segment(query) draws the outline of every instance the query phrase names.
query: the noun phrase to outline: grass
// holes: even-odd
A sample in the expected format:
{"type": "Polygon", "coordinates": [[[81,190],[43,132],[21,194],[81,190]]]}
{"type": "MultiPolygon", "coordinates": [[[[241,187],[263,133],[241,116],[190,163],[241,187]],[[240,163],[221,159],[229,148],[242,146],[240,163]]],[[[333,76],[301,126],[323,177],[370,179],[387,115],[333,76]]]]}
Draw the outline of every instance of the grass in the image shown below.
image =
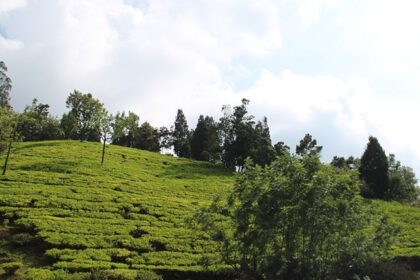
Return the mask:
{"type": "MultiPolygon", "coordinates": [[[[85,273],[96,269],[104,269],[127,272],[143,269],[150,269],[162,274],[197,275],[210,271],[222,271],[229,268],[220,261],[217,251],[218,246],[205,235],[189,228],[186,221],[198,207],[209,204],[215,194],[224,194],[231,188],[234,178],[232,173],[212,164],[173,157],[150,152],[108,145],[104,167],[100,165],[101,145],[97,143],[70,141],[46,141],[38,142],[17,143],[11,156],[9,169],[6,175],[0,178],[0,263],[7,264],[0,267],[0,279],[9,279],[11,273],[37,279],[54,279],[63,273],[85,273]]],[[[397,203],[371,201],[372,205],[389,215],[402,229],[390,254],[396,257],[420,257],[420,208],[410,207],[397,203]]]]}

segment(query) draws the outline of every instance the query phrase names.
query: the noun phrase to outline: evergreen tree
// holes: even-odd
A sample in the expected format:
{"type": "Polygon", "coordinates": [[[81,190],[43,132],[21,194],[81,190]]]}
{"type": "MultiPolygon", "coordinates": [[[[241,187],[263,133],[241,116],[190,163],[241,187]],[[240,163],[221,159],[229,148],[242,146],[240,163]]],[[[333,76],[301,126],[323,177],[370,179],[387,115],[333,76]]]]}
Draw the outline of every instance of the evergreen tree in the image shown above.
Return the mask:
{"type": "Polygon", "coordinates": [[[178,109],[176,118],[172,132],[174,151],[177,156],[182,157],[188,158],[191,156],[190,137],[190,133],[186,119],[182,109],[178,109]]]}
{"type": "Polygon", "coordinates": [[[276,153],[272,145],[271,140],[267,119],[268,118],[264,117],[263,122],[259,121],[255,127],[254,132],[254,144],[252,157],[254,161],[254,163],[258,164],[262,166],[268,165],[275,159],[276,153]]]}
{"type": "Polygon", "coordinates": [[[191,155],[193,159],[205,161],[217,161],[220,157],[220,141],[218,133],[217,125],[212,117],[200,115],[197,124],[196,128],[192,134],[191,139],[191,155]]]}
{"type": "Polygon", "coordinates": [[[364,188],[362,194],[367,197],[374,198],[378,198],[385,199],[389,191],[388,162],[387,156],[378,141],[377,138],[370,136],[366,149],[364,153],[361,158],[361,162],[359,168],[360,178],[364,183],[364,188]]]}
{"type": "Polygon", "coordinates": [[[6,71],[7,73],[7,68],[6,64],[2,61],[0,61],[0,108],[4,108],[9,109],[11,108],[10,101],[10,92],[12,88],[12,83],[11,79],[7,76],[6,71]]]}

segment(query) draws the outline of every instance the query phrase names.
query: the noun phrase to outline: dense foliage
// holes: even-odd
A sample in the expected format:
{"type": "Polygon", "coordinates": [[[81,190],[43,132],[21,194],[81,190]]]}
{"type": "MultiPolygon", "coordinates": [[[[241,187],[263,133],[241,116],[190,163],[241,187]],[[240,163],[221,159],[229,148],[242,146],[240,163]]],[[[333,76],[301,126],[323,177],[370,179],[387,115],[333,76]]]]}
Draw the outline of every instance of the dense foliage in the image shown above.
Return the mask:
{"type": "Polygon", "coordinates": [[[242,173],[237,176],[236,183],[226,202],[217,200],[210,206],[197,214],[197,219],[203,228],[210,233],[214,239],[223,242],[222,255],[227,262],[237,267],[242,279],[335,279],[339,277],[351,277],[352,268],[361,266],[368,261],[376,260],[384,257],[395,229],[383,218],[373,222],[373,213],[365,207],[359,194],[358,172],[332,168],[328,165],[321,164],[317,154],[306,153],[303,158],[284,153],[268,167],[262,168],[248,163],[242,173]]]}
{"type": "Polygon", "coordinates": [[[388,160],[386,155],[383,149],[375,137],[369,137],[369,141],[367,145],[366,149],[361,158],[361,163],[359,168],[360,178],[364,184],[364,188],[363,192],[364,196],[374,198],[380,198],[385,199],[389,190],[388,164],[388,160]]]}

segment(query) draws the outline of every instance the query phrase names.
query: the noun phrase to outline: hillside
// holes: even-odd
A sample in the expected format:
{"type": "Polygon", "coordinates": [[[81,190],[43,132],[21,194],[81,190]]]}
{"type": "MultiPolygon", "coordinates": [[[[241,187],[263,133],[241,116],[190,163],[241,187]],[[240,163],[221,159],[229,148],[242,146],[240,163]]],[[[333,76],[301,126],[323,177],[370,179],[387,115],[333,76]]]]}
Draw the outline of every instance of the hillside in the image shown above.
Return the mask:
{"type": "MultiPolygon", "coordinates": [[[[96,269],[115,269],[128,274],[137,269],[152,269],[161,274],[182,279],[189,277],[203,279],[208,271],[222,271],[227,267],[218,260],[216,244],[203,235],[188,228],[187,220],[199,206],[208,204],[214,195],[225,193],[233,184],[233,174],[212,164],[182,159],[160,154],[115,146],[108,146],[104,167],[100,166],[101,144],[72,141],[52,141],[47,142],[19,143],[14,150],[7,175],[0,178],[0,263],[17,263],[18,273],[31,279],[41,279],[50,274],[49,270],[63,270],[73,273],[87,272],[96,269]]],[[[392,220],[399,224],[402,230],[391,254],[400,257],[420,257],[420,209],[399,204],[373,201],[374,206],[390,215],[392,220]]]]}

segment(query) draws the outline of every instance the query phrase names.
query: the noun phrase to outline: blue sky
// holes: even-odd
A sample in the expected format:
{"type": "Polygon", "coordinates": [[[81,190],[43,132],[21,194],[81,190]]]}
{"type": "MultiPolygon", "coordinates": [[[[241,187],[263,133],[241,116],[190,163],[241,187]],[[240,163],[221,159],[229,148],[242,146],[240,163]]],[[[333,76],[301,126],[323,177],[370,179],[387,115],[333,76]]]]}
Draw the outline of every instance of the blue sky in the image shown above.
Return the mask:
{"type": "Polygon", "coordinates": [[[194,126],[200,113],[219,117],[222,104],[238,105],[243,97],[250,99],[250,110],[258,119],[267,116],[274,142],[284,141],[293,148],[306,132],[312,134],[324,148],[324,160],[329,161],[333,155],[362,155],[369,134],[376,136],[387,152],[396,154],[403,164],[414,167],[418,175],[420,171],[420,146],[416,144],[420,134],[418,127],[420,96],[420,34],[417,30],[420,20],[417,14],[420,4],[409,0],[278,0],[274,1],[224,0],[205,1],[141,0],[9,0],[0,2],[0,59],[6,62],[13,82],[12,102],[16,110],[22,110],[35,96],[42,102],[50,104],[54,114],[61,115],[65,109],[65,98],[74,89],[92,93],[104,103],[111,112],[130,110],[140,115],[141,121],[148,121],[157,126],[171,126],[178,107],[183,109],[191,126],[194,126]]]}

